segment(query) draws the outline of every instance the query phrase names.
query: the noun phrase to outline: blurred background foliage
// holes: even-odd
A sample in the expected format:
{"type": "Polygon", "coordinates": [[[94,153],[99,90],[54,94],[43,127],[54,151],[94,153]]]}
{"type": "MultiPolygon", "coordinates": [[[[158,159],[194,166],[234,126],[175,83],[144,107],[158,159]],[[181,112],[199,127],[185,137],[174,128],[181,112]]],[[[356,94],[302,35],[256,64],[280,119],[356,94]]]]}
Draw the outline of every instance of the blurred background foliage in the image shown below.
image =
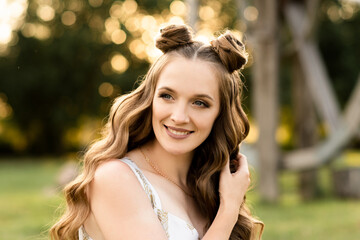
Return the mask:
{"type": "MultiPolygon", "coordinates": [[[[183,1],[161,0],[138,0],[113,1],[107,0],[0,0],[0,154],[54,154],[58,155],[81,150],[95,138],[97,132],[108,112],[112,99],[133,89],[135,82],[145,74],[149,66],[161,53],[154,47],[154,39],[161,25],[168,23],[181,23],[186,22],[187,6],[183,1]]],[[[316,34],[323,57],[339,100],[343,107],[347,100],[359,74],[360,52],[360,4],[355,1],[322,0],[318,16],[320,21],[316,34]]],[[[256,8],[252,6],[252,1],[244,1],[244,7],[238,12],[236,0],[206,0],[200,1],[199,20],[196,26],[197,39],[211,38],[213,32],[221,31],[225,28],[234,29],[241,37],[244,32],[251,53],[251,32],[258,15],[256,8]]],[[[280,136],[278,141],[285,146],[291,144],[291,95],[290,78],[291,66],[287,60],[288,56],[285,47],[281,49],[281,88],[282,122],[289,125],[279,127],[280,136]]],[[[251,58],[244,72],[247,86],[245,102],[251,115],[251,76],[250,71],[252,63],[251,58]]],[[[282,47],[290,43],[287,27],[283,25],[279,35],[282,47]]]]}
{"type": "MultiPolygon", "coordinates": [[[[46,231],[55,220],[54,212],[64,200],[59,192],[63,186],[59,183],[67,161],[74,160],[74,156],[63,156],[82,150],[95,138],[107,115],[113,98],[134,89],[137,80],[143,78],[150,64],[162,53],[154,47],[154,40],[160,27],[166,23],[185,23],[189,9],[185,1],[175,0],[121,0],[0,0],[0,199],[0,239],[47,239],[46,231]],[[39,157],[39,155],[52,155],[52,157],[39,157]]],[[[279,173],[281,192],[278,206],[261,203],[258,191],[250,191],[248,201],[255,206],[253,213],[266,223],[264,239],[359,239],[359,200],[345,200],[333,198],[333,180],[329,169],[323,166],[320,170],[319,179],[323,198],[304,203],[298,193],[299,174],[287,171],[279,173]]],[[[359,75],[360,51],[360,0],[322,0],[317,15],[319,21],[315,35],[328,72],[340,104],[344,107],[359,75]]],[[[246,86],[244,100],[252,125],[247,141],[251,143],[256,142],[258,130],[254,124],[251,109],[253,49],[254,28],[259,14],[252,0],[243,1],[229,0],[199,0],[198,22],[195,29],[199,40],[205,40],[212,37],[213,33],[229,28],[245,40],[250,54],[249,62],[243,72],[246,86]]],[[[276,133],[276,139],[282,148],[290,149],[294,147],[294,120],[291,79],[292,75],[293,45],[289,30],[283,20],[284,5],[291,0],[281,0],[279,6],[280,30],[278,34],[280,41],[280,124],[276,133]]],[[[359,151],[347,150],[336,160],[334,167],[340,169],[350,166],[359,167],[359,151]]],[[[255,178],[255,186],[257,173],[253,171],[255,178]]]]}

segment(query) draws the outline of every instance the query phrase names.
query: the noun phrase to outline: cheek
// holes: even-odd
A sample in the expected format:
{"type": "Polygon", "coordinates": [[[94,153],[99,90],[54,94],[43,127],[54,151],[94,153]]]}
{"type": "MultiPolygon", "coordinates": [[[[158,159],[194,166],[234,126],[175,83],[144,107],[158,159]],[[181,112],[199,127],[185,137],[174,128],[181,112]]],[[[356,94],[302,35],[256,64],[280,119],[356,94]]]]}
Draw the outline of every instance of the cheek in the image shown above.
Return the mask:
{"type": "Polygon", "coordinates": [[[197,117],[196,123],[197,121],[196,125],[197,125],[199,129],[201,129],[208,134],[209,133],[211,132],[214,122],[215,124],[215,120],[217,116],[216,112],[211,114],[207,114],[198,118],[197,117]]]}
{"type": "Polygon", "coordinates": [[[153,101],[152,110],[152,117],[153,121],[156,120],[160,120],[165,117],[166,113],[166,109],[163,104],[160,103],[156,100],[153,101]]]}

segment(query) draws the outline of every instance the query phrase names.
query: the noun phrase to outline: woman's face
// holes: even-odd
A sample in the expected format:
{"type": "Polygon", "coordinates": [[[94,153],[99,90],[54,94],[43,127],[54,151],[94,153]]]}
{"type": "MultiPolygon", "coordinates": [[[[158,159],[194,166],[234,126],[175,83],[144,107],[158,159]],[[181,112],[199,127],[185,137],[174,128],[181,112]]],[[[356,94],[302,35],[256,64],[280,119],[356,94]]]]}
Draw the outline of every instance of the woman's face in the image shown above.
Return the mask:
{"type": "Polygon", "coordinates": [[[152,126],[158,143],[167,151],[173,154],[183,154],[191,152],[203,142],[207,138],[211,131],[214,122],[219,112],[220,103],[219,90],[219,83],[210,64],[204,61],[198,60],[190,60],[180,57],[176,57],[169,62],[164,68],[160,74],[155,91],[152,108],[152,126]]]}

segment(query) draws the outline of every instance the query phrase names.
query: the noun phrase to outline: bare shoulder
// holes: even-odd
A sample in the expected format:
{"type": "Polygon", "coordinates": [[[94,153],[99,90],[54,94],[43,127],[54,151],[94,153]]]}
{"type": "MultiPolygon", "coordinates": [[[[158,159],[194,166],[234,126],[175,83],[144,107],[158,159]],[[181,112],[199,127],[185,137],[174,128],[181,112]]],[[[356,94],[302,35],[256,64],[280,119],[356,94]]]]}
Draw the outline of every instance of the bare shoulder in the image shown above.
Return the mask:
{"type": "Polygon", "coordinates": [[[130,168],[127,164],[118,159],[112,159],[106,161],[98,166],[95,172],[94,178],[90,185],[90,202],[94,203],[99,201],[103,202],[105,201],[109,204],[114,204],[122,206],[116,203],[121,203],[122,201],[126,201],[129,196],[146,200],[146,196],[137,178],[130,168]]]}
{"type": "Polygon", "coordinates": [[[120,235],[122,239],[153,239],[148,236],[158,236],[158,239],[163,239],[164,232],[154,212],[150,201],[137,178],[129,166],[125,163],[118,159],[109,160],[99,165],[95,172],[94,178],[90,184],[89,193],[89,198],[92,214],[101,232],[105,239],[119,239],[120,235]],[[139,232],[133,231],[138,226],[142,226],[143,231],[139,232]]]}
{"type": "Polygon", "coordinates": [[[98,166],[95,172],[94,179],[94,181],[96,181],[100,183],[110,181],[114,183],[117,181],[125,180],[129,180],[133,179],[136,180],[136,178],[134,174],[130,168],[127,164],[118,159],[112,159],[104,162],[98,166]]]}

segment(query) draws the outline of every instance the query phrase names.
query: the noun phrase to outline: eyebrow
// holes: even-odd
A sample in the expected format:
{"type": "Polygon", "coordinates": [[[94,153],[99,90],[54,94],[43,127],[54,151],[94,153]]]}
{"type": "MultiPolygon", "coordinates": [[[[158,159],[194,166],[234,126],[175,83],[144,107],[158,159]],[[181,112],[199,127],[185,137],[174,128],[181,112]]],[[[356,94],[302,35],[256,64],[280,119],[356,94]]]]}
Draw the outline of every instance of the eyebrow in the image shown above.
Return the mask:
{"type": "MultiPolygon", "coordinates": [[[[212,101],[215,101],[210,95],[206,94],[196,94],[195,97],[204,98],[206,98],[212,101]]],[[[163,87],[158,88],[158,90],[167,90],[167,91],[175,93],[176,92],[172,89],[168,87],[165,86],[163,87]]]]}

